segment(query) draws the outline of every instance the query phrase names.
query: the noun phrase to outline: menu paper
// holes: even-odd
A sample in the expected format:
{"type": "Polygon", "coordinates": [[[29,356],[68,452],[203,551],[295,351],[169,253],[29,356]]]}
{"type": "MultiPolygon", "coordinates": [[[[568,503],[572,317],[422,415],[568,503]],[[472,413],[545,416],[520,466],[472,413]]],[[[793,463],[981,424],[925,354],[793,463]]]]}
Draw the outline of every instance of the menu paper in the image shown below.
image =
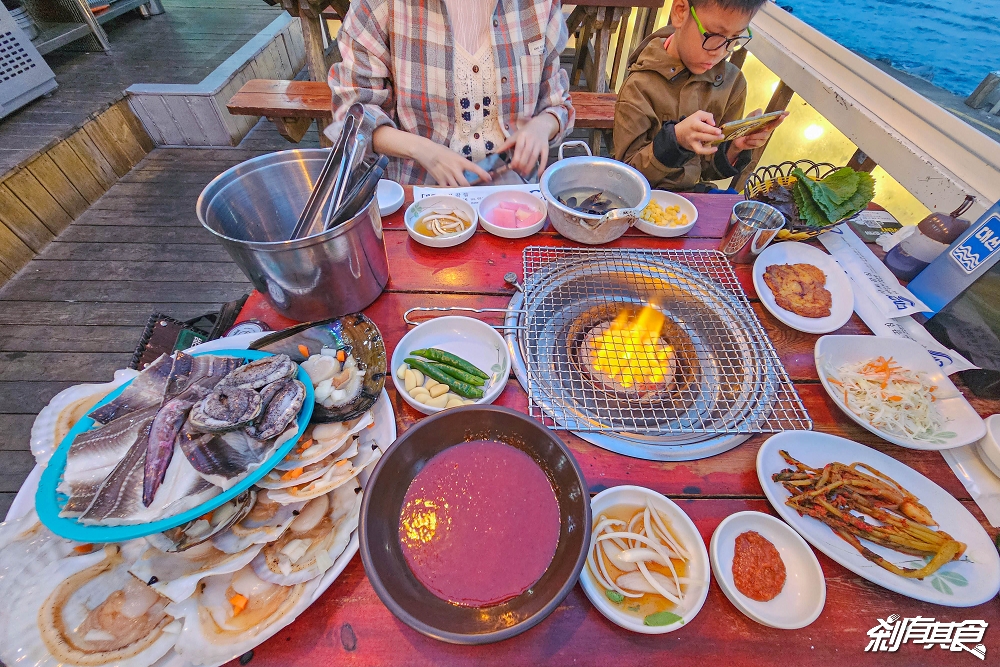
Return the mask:
{"type": "Polygon", "coordinates": [[[874,254],[846,223],[842,223],[832,230],[818,237],[821,242],[851,278],[856,289],[864,294],[875,306],[884,318],[891,319],[911,315],[918,312],[929,312],[929,308],[906,288],[902,286],[894,275],[874,254]]]}
{"type": "Polygon", "coordinates": [[[437,195],[446,195],[458,197],[475,207],[486,197],[496,192],[516,190],[530,194],[544,201],[539,184],[525,184],[523,185],[479,186],[452,188],[430,187],[413,187],[413,196],[415,201],[437,195]]]}
{"type": "Polygon", "coordinates": [[[941,454],[976,503],[980,508],[991,525],[995,527],[1000,527],[1000,479],[981,461],[975,444],[951,449],[943,450],[941,454]]]}

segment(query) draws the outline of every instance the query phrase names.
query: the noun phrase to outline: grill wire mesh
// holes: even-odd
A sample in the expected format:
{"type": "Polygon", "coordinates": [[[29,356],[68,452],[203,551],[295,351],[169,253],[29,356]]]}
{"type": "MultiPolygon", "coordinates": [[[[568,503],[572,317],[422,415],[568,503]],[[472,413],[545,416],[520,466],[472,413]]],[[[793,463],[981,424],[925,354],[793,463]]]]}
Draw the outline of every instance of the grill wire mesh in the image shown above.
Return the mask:
{"type": "MultiPolygon", "coordinates": [[[[719,251],[561,248],[532,246],[524,249],[524,328],[517,334],[527,365],[529,414],[550,426],[579,431],[612,431],[668,437],[695,434],[740,434],[812,429],[812,422],[744,292],[729,261],[719,251]],[[671,372],[664,381],[623,385],[620,374],[611,375],[593,370],[593,332],[602,330],[623,309],[635,314],[649,302],[666,317],[660,343],[672,346],[671,372]]],[[[642,350],[632,349],[628,367],[634,370],[643,365],[642,350]]]]}

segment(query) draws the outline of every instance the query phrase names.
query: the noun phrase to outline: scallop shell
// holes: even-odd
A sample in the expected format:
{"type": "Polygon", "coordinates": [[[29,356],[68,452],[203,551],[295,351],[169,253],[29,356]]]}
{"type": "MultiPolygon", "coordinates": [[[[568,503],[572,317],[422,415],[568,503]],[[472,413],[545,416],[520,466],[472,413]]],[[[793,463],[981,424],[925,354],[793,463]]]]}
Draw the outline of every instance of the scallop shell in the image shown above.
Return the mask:
{"type": "Polygon", "coordinates": [[[312,419],[313,423],[323,423],[355,420],[374,405],[385,383],[387,363],[386,351],[382,337],[376,325],[363,314],[359,313],[334,319],[301,324],[260,338],[250,345],[250,349],[286,354],[299,364],[310,356],[302,354],[299,346],[303,346],[312,355],[324,348],[342,349],[349,348],[359,365],[365,372],[360,392],[352,401],[343,406],[329,409],[317,404],[314,408],[312,419]]]}
{"type": "Polygon", "coordinates": [[[164,611],[166,602],[128,574],[125,560],[115,545],[109,545],[104,550],[50,564],[35,585],[22,588],[20,594],[0,609],[0,659],[9,664],[55,667],[115,665],[119,667],[146,667],[163,657],[175,644],[182,624],[164,611]],[[142,612],[123,626],[120,613],[115,615],[115,625],[111,627],[99,623],[100,614],[91,613],[107,603],[113,609],[119,604],[134,609],[138,605],[142,612]],[[132,630],[137,637],[118,646],[106,646],[107,642],[117,638],[110,631],[132,630]]]}
{"type": "Polygon", "coordinates": [[[322,477],[301,485],[282,489],[272,490],[269,495],[273,500],[283,503],[289,503],[312,499],[331,492],[358,476],[364,469],[378,461],[383,453],[374,443],[370,448],[366,446],[353,458],[340,460],[326,472],[322,477]]]}
{"type": "Polygon", "coordinates": [[[228,554],[216,548],[212,542],[205,542],[186,551],[173,553],[167,553],[155,548],[149,548],[132,566],[129,571],[141,581],[148,583],[154,590],[176,602],[184,601],[195,592],[198,582],[209,576],[234,572],[249,564],[259,552],[262,545],[253,545],[243,551],[233,554],[228,554]]]}
{"type": "Polygon", "coordinates": [[[289,624],[311,604],[312,597],[320,584],[320,578],[290,587],[277,586],[259,580],[249,566],[235,573],[208,577],[197,594],[180,603],[171,604],[167,608],[168,613],[184,621],[174,650],[192,665],[222,664],[251,650],[289,624]],[[230,596],[238,593],[249,599],[241,614],[235,615],[230,596]]]}
{"type": "Polygon", "coordinates": [[[284,505],[271,500],[266,489],[257,492],[257,501],[250,513],[238,523],[212,537],[213,544],[218,549],[227,553],[237,553],[257,544],[265,544],[279,538],[295,518],[299,510],[304,506],[305,502],[284,505]]]}
{"type": "Polygon", "coordinates": [[[293,449],[285,458],[275,466],[276,470],[285,471],[310,465],[326,458],[342,449],[351,436],[374,424],[373,412],[369,411],[354,423],[348,422],[329,423],[315,426],[303,436],[303,440],[313,439],[314,443],[304,451],[300,453],[297,449],[293,449]],[[321,440],[317,436],[317,432],[324,433],[325,439],[321,440]]]}
{"type": "Polygon", "coordinates": [[[37,514],[32,510],[19,519],[0,524],[0,600],[9,600],[26,587],[31,587],[35,585],[39,576],[48,566],[69,556],[78,555],[82,553],[74,550],[81,544],[58,537],[38,521],[37,514]]]}
{"type": "MultiPolygon", "coordinates": [[[[286,586],[304,582],[320,576],[329,569],[348,546],[353,532],[358,526],[362,495],[360,486],[356,481],[352,484],[344,484],[326,496],[329,500],[329,509],[321,521],[308,529],[296,531],[295,522],[277,541],[267,544],[251,563],[256,574],[265,581],[286,586]],[[287,554],[297,540],[299,549],[304,548],[304,552],[293,561],[287,554]]],[[[306,515],[307,505],[300,518],[306,515]]],[[[314,503],[322,499],[318,498],[309,502],[314,503]]]]}
{"type": "Polygon", "coordinates": [[[31,431],[30,442],[31,451],[40,466],[45,467],[52,454],[75,423],[107,394],[139,375],[139,371],[128,369],[115,371],[114,381],[102,384],[82,384],[67,388],[55,395],[39,413],[34,421],[31,431]]]}

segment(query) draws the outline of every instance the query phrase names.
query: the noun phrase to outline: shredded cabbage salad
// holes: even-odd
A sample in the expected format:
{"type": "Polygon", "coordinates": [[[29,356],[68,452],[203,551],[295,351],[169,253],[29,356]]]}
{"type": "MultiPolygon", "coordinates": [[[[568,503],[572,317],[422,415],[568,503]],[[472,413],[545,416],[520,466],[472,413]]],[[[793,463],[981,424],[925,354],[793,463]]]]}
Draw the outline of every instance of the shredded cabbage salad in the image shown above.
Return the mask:
{"type": "Polygon", "coordinates": [[[839,378],[827,377],[828,381],[841,392],[839,396],[847,408],[880,431],[917,440],[934,438],[942,428],[942,418],[934,405],[936,386],[932,385],[924,375],[901,367],[891,357],[887,359],[881,356],[874,360],[840,365],[837,371],[839,378]]]}

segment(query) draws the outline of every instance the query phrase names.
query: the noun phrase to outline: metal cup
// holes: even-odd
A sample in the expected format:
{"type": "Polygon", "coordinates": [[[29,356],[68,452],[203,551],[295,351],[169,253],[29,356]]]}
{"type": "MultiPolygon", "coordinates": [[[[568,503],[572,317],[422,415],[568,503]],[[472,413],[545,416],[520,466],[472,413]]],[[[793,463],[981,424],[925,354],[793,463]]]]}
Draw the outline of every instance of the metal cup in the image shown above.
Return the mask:
{"type": "Polygon", "coordinates": [[[739,201],[734,207],[726,231],[719,248],[733,263],[752,263],[756,257],[774,238],[786,222],[782,213],[770,205],[755,201],[739,201]]]}

